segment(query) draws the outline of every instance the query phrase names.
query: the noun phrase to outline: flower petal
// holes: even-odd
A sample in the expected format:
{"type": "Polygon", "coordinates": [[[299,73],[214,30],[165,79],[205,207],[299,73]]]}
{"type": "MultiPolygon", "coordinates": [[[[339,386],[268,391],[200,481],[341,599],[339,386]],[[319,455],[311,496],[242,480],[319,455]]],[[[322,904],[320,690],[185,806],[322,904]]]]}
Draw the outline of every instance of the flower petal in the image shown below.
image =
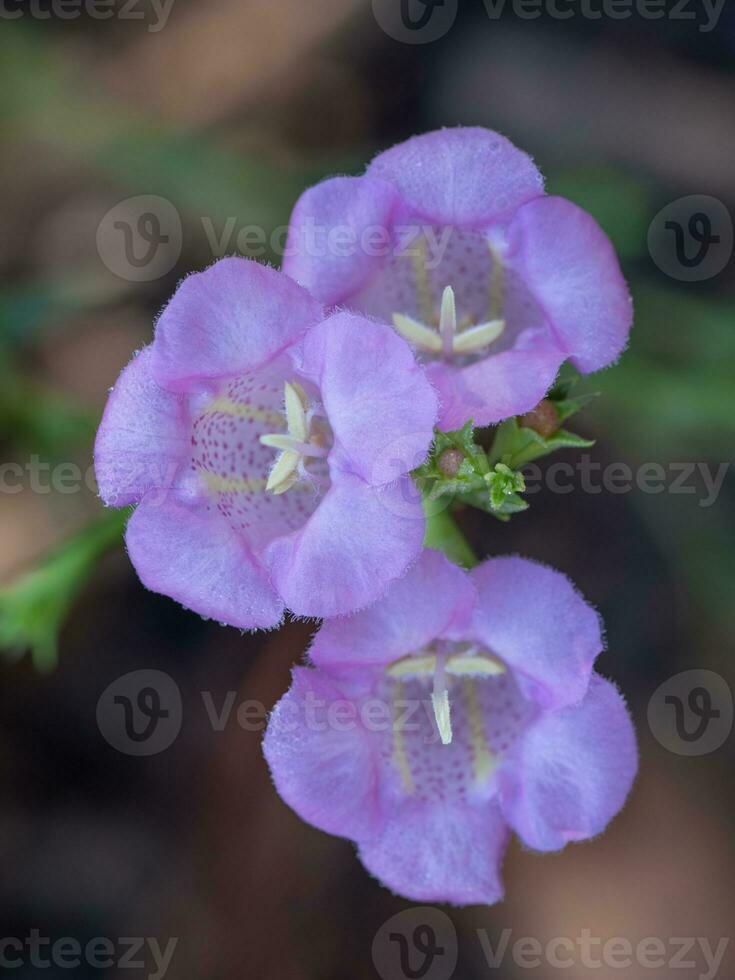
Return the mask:
{"type": "Polygon", "coordinates": [[[414,137],[380,154],[367,169],[368,176],[380,178],[393,184],[412,211],[435,223],[444,224],[480,225],[501,219],[521,205],[543,193],[543,179],[529,156],[515,147],[509,140],[495,132],[478,127],[460,128],[440,130],[414,137]]]}
{"type": "Polygon", "coordinates": [[[362,477],[366,482],[377,486],[394,480],[421,464],[426,457],[433,438],[433,428],[437,413],[437,397],[407,344],[389,327],[349,313],[338,313],[314,327],[303,341],[300,372],[317,385],[336,441],[329,462],[362,477]]]}
{"type": "Polygon", "coordinates": [[[278,625],[283,615],[283,605],[274,592],[263,569],[257,565],[244,543],[228,526],[218,513],[205,510],[203,505],[182,503],[172,491],[162,495],[153,492],[146,495],[130,519],[126,539],[130,557],[144,585],[153,591],[167,595],[203,616],[243,629],[268,628],[278,625]]]}
{"type": "Polygon", "coordinates": [[[341,474],[303,528],[286,537],[274,540],[265,551],[265,559],[278,592],[292,611],[299,615],[325,617],[347,614],[366,606],[384,593],[391,582],[401,576],[420,553],[425,526],[420,500],[409,493],[413,482],[407,477],[395,484],[380,488],[372,488],[359,479],[348,474],[341,474]]]}
{"type": "Polygon", "coordinates": [[[151,347],[146,347],[134,358],[123,371],[111,393],[97,434],[95,446],[95,468],[100,495],[107,505],[123,506],[139,501],[149,489],[171,487],[182,462],[188,459],[188,431],[185,399],[158,387],[151,374],[151,347]]]}
{"type": "Polygon", "coordinates": [[[257,262],[240,258],[228,258],[219,261],[204,272],[192,275],[183,281],[158,320],[154,344],[153,367],[154,375],[161,384],[171,388],[185,389],[195,380],[237,375],[259,368],[295,341],[322,316],[321,306],[289,277],[257,262]]]}
{"type": "Polygon", "coordinates": [[[625,347],[633,318],[632,301],[612,244],[594,219],[586,211],[560,197],[547,197],[529,202],[517,212],[510,225],[508,235],[510,261],[545,310],[562,345],[575,365],[583,372],[597,371],[615,361],[625,347]]]}
{"type": "Polygon", "coordinates": [[[457,905],[492,904],[503,898],[500,867],[509,836],[509,830],[495,802],[469,805],[465,802],[434,804],[413,800],[403,804],[378,835],[358,842],[358,854],[365,867],[383,883],[395,892],[414,901],[445,902],[457,905]]]}
{"type": "Polygon", "coordinates": [[[558,707],[579,701],[586,693],[594,661],[603,648],[600,619],[594,609],[589,606],[564,575],[540,564],[514,556],[487,560],[471,573],[479,595],[473,619],[473,629],[478,640],[512,668],[525,696],[546,708],[558,707]]]}
{"type": "Polygon", "coordinates": [[[439,552],[427,549],[405,576],[393,584],[385,596],[367,609],[347,618],[329,620],[322,625],[310,650],[310,659],[317,664],[385,664],[419,650],[459,625],[467,622],[476,599],[476,591],[468,575],[439,552]]]}
{"type": "Polygon", "coordinates": [[[326,180],[304,192],[295,207],[290,222],[288,239],[282,270],[305,287],[326,306],[339,305],[360,289],[379,269],[391,246],[392,236],[392,216],[399,197],[390,183],[368,177],[337,177],[326,180]]]}
{"type": "Polygon", "coordinates": [[[304,820],[326,832],[355,839],[376,833],[381,825],[375,789],[375,768],[368,734],[360,723],[355,706],[323,672],[297,667],[293,673],[291,688],[275,707],[270,717],[263,745],[264,753],[279,794],[304,820]]]}
{"type": "Polygon", "coordinates": [[[439,427],[446,431],[456,430],[470,419],[480,426],[493,424],[511,416],[525,413],[535,407],[544,396],[554,381],[559,367],[565,358],[565,353],[544,339],[537,348],[518,348],[492,355],[465,367],[460,368],[438,361],[427,366],[427,375],[439,394],[440,406],[439,427]]]}
{"type": "Polygon", "coordinates": [[[561,850],[568,842],[592,837],[600,833],[623,806],[632,785],[638,766],[637,750],[633,726],[624,702],[614,685],[593,673],[588,694],[579,704],[556,711],[544,713],[512,748],[499,773],[500,803],[505,817],[528,846],[545,851],[561,850]]]}

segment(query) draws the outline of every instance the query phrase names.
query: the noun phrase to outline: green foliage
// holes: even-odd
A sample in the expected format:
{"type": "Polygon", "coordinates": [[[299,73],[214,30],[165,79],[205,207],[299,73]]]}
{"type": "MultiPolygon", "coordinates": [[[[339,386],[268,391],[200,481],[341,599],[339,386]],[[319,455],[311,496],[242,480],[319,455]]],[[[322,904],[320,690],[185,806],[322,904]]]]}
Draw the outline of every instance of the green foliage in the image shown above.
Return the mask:
{"type": "Polygon", "coordinates": [[[124,511],[109,511],[95,523],[70,539],[51,553],[34,569],[22,575],[11,585],[0,590],[0,649],[12,657],[18,657],[30,649],[35,668],[45,673],[56,665],[59,632],[71,606],[94,570],[101,555],[120,541],[128,513],[124,511]]]}

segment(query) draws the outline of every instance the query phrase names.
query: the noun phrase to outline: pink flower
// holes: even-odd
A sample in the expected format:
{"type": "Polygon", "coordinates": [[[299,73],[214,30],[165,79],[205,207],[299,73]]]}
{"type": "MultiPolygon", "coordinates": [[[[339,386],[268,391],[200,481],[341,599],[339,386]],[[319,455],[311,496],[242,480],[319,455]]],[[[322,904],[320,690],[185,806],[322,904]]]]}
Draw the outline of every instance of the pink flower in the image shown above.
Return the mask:
{"type": "Polygon", "coordinates": [[[329,307],[344,306],[392,323],[420,354],[441,397],[441,428],[455,430],[470,418],[482,426],[532,409],[545,394],[562,362],[568,358],[585,374],[613,363],[625,346],[632,320],[632,303],[612,245],[592,217],[571,202],[544,194],[542,177],[530,158],[497,133],[479,128],[456,128],[420,135],[379,155],[360,178],[332,178],[304,192],[294,211],[283,269],[329,307]]]}
{"type": "Polygon", "coordinates": [[[549,852],[600,833],[625,802],[638,765],[634,733],[624,702],[614,686],[593,672],[593,662],[603,646],[599,618],[561,573],[520,558],[490,559],[468,575],[436,552],[426,551],[417,565],[374,606],[350,618],[328,621],[317,635],[310,653],[314,668],[296,668],[291,689],[273,710],[263,747],[280,795],[307,821],[327,832],[355,840],[362,863],[389,888],[413,900],[459,904],[493,903],[503,896],[499,867],[512,830],[531,848],[549,852]]]}
{"type": "Polygon", "coordinates": [[[241,628],[270,627],[279,623],[286,606],[301,616],[330,616],[353,611],[376,599],[419,556],[424,530],[422,510],[407,473],[422,460],[431,444],[437,399],[406,344],[388,327],[345,312],[326,319],[321,305],[289,278],[249,260],[227,259],[185,280],[159,318],[154,341],[126,367],[110,396],[96,442],[95,459],[101,497],[112,506],[138,505],[127,529],[127,550],[144,584],[207,616],[241,628]]]}

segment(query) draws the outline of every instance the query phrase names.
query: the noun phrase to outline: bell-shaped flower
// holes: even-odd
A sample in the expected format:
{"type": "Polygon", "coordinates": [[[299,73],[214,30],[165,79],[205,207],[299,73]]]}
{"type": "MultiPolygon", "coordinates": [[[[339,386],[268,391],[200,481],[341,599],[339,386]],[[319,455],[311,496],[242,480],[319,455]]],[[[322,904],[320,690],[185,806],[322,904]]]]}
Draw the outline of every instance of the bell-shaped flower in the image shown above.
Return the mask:
{"type": "Polygon", "coordinates": [[[345,312],[326,317],[320,304],[290,278],[254,262],[232,257],[184,280],[158,320],[154,342],[134,357],[113,388],[96,441],[95,462],[101,496],[109,506],[138,505],[127,527],[127,549],[143,583],[205,616],[242,628],[272,627],[280,621],[286,606],[298,615],[323,617],[351,612],[373,601],[416,560],[421,550],[425,521],[408,472],[422,460],[431,445],[437,398],[407,344],[389,327],[345,312]]]}
{"type": "Polygon", "coordinates": [[[479,128],[455,128],[423,134],[378,155],[363,176],[331,178],[304,192],[293,213],[283,269],[329,307],[343,306],[393,324],[421,356],[441,397],[440,426],[446,430],[460,428],[470,417],[480,426],[529,411],[542,399],[566,358],[585,374],[612,364],[625,347],[632,320],[632,303],[612,245],[593,217],[570,201],[545,194],[542,177],[529,156],[495,132],[479,128]]]}
{"type": "Polygon", "coordinates": [[[452,565],[439,552],[425,551],[420,561],[376,604],[357,615],[324,623],[309,653],[313,667],[295,669],[291,689],[273,710],[263,746],[278,791],[302,818],[327,832],[353,839],[365,867],[395,892],[420,902],[448,902],[460,905],[493,903],[504,895],[499,868],[512,830],[531,848],[548,852],[599,834],[624,804],[638,766],[634,729],[617,688],[592,671],[603,641],[598,616],[560,572],[517,557],[488,560],[469,574],[452,565]]]}

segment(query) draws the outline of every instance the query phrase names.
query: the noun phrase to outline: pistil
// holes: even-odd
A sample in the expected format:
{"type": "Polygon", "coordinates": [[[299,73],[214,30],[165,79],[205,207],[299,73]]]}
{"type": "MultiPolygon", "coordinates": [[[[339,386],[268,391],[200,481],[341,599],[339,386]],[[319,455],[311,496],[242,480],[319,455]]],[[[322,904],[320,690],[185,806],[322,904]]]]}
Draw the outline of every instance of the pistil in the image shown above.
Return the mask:
{"type": "Polygon", "coordinates": [[[393,323],[396,330],[418,350],[435,355],[441,354],[445,360],[451,360],[453,356],[461,356],[476,353],[489,346],[501,336],[505,329],[505,319],[494,319],[458,330],[455,292],[451,286],[446,286],[443,292],[438,320],[432,321],[439,327],[430,326],[402,313],[393,313],[393,323]]]}

